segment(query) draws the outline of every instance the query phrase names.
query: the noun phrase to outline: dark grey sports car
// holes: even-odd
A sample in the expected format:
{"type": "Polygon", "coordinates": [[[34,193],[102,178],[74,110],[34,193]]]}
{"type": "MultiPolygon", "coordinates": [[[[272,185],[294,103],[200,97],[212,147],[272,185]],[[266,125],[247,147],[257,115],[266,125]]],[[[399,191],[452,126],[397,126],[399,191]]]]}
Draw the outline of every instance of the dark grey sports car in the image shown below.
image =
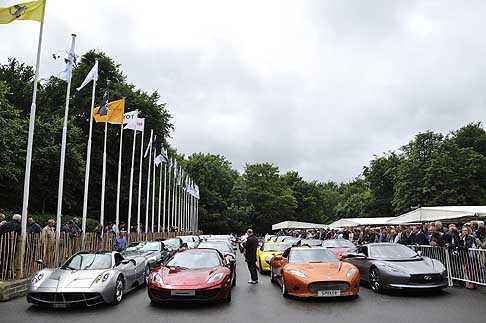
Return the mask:
{"type": "Polygon", "coordinates": [[[348,253],[343,255],[344,260],[355,265],[359,269],[361,280],[369,283],[374,292],[380,293],[384,290],[401,289],[440,289],[448,286],[446,269],[440,261],[418,255],[416,252],[403,245],[391,243],[374,243],[360,246],[348,253]]]}
{"type": "Polygon", "coordinates": [[[146,261],[144,257],[136,256],[129,259],[125,258],[118,252],[80,252],[72,256],[60,268],[42,269],[34,274],[27,292],[27,301],[35,305],[57,308],[63,308],[80,305],[91,306],[103,303],[119,304],[124,294],[143,284],[145,280],[145,271],[146,261]]]}

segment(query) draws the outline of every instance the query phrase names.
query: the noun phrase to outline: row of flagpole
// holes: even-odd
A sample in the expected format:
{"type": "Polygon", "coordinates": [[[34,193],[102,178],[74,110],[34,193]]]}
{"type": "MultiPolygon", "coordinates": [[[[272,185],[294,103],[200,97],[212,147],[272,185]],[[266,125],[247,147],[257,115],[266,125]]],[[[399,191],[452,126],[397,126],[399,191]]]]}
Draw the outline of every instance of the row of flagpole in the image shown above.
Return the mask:
{"type": "MultiPolygon", "coordinates": [[[[93,120],[104,123],[103,165],[100,214],[100,224],[104,227],[105,217],[105,202],[107,138],[108,123],[120,124],[120,142],[117,178],[117,191],[115,217],[116,228],[120,223],[122,157],[123,141],[123,129],[133,130],[132,156],[131,160],[127,225],[128,230],[132,224],[133,194],[135,189],[134,180],[134,170],[137,133],[141,132],[138,185],[137,212],[137,231],[141,231],[140,225],[141,221],[143,158],[148,157],[147,186],[145,224],[145,231],[168,231],[173,228],[186,231],[198,231],[198,211],[199,189],[192,179],[178,166],[174,156],[170,158],[162,146],[158,155],[156,154],[155,137],[152,129],[149,143],[144,157],[143,146],[145,118],[140,118],[137,110],[124,114],[125,99],[109,102],[109,80],[99,108],[95,108],[95,97],[98,78],[98,60],[93,67],[81,85],[77,90],[79,91],[92,81],[92,91],[84,184],[84,189],[82,219],[82,226],[83,238],[86,231],[86,221],[88,213],[89,189],[93,120]],[[156,168],[159,167],[157,220],[155,221],[156,168]],[[119,116],[120,105],[122,110],[121,119],[116,122],[110,121],[113,115],[119,116]],[[149,230],[150,185],[152,185],[151,216],[149,230]],[[110,113],[112,103],[115,109],[110,113]],[[152,181],[150,176],[152,170],[152,181]]],[[[31,20],[40,22],[30,118],[27,144],[21,227],[22,243],[25,243],[30,187],[30,180],[36,108],[37,88],[39,78],[40,60],[43,36],[46,0],[40,0],[22,3],[6,8],[0,8],[0,24],[6,24],[18,20],[31,20]]],[[[64,167],[66,152],[71,82],[75,56],[74,52],[76,35],[73,34],[65,68],[58,76],[67,83],[66,98],[61,145],[57,208],[56,215],[56,235],[59,240],[62,218],[64,167]]]]}

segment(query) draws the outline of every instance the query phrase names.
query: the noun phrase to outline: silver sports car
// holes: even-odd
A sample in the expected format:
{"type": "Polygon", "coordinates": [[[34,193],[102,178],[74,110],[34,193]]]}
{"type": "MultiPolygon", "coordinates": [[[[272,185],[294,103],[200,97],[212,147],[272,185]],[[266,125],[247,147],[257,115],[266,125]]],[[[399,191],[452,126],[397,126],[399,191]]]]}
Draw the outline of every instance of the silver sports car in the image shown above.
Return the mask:
{"type": "Polygon", "coordinates": [[[421,256],[409,248],[403,245],[391,243],[373,243],[365,245],[359,246],[354,250],[343,255],[344,260],[353,264],[359,269],[361,280],[369,283],[374,292],[379,293],[387,289],[440,289],[448,286],[446,269],[440,261],[421,256]]]}
{"type": "MultiPolygon", "coordinates": [[[[104,251],[95,253],[79,252],[68,259],[61,267],[52,269],[42,269],[34,274],[27,293],[27,301],[35,305],[42,305],[57,308],[64,308],[77,305],[93,306],[102,303],[117,304],[121,302],[124,294],[145,283],[145,257],[137,257],[125,258],[118,252],[104,251]]],[[[37,261],[42,264],[41,260],[37,261]]]]}

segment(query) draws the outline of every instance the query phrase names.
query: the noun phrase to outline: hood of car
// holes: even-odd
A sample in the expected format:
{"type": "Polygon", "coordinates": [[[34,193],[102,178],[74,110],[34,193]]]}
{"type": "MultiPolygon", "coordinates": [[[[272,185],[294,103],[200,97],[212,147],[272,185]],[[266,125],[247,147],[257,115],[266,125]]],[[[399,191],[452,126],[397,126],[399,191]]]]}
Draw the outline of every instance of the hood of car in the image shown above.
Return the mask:
{"type": "Polygon", "coordinates": [[[210,269],[201,269],[193,270],[187,269],[177,270],[166,268],[162,268],[159,272],[165,285],[178,286],[182,287],[187,286],[202,285],[206,285],[209,278],[215,274],[222,271],[227,268],[218,267],[210,269]]]}
{"type": "Polygon", "coordinates": [[[340,262],[331,262],[329,263],[311,263],[289,264],[285,266],[285,271],[294,270],[298,271],[306,275],[310,279],[314,280],[339,279],[344,279],[341,277],[345,277],[349,269],[356,267],[348,263],[340,262]]]}
{"type": "Polygon", "coordinates": [[[443,269],[443,265],[439,261],[431,259],[427,257],[424,257],[411,260],[387,260],[377,261],[377,264],[391,267],[406,273],[413,274],[423,274],[438,273],[442,273],[443,269]]]}
{"type": "Polygon", "coordinates": [[[39,287],[52,288],[86,288],[90,287],[95,279],[101,274],[106,272],[110,272],[110,269],[100,270],[79,270],[61,269],[57,269],[49,273],[45,271],[46,273],[46,277],[41,283],[39,287]]]}

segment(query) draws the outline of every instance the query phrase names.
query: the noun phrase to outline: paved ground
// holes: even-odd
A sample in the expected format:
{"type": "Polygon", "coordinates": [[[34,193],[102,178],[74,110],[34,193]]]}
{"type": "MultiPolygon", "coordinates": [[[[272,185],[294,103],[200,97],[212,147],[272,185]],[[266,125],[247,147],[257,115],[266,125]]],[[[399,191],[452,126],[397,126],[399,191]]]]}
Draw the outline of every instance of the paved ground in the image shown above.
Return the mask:
{"type": "Polygon", "coordinates": [[[191,322],[203,323],[236,322],[344,322],[376,323],[380,322],[401,323],[407,322],[434,323],[475,323],[484,322],[486,311],[486,288],[472,291],[461,288],[449,288],[437,294],[419,295],[404,295],[398,294],[376,295],[367,287],[361,287],[359,298],[353,299],[326,299],[310,300],[286,299],[281,296],[280,288],[270,283],[268,276],[261,276],[259,285],[247,285],[248,273],[240,255],[238,261],[238,280],[233,292],[231,304],[181,304],[163,307],[151,305],[144,288],[139,289],[128,294],[119,306],[103,306],[95,308],[53,311],[31,307],[23,297],[0,304],[0,323],[15,322],[67,322],[71,323],[78,322],[178,322],[182,323],[191,322]]]}

